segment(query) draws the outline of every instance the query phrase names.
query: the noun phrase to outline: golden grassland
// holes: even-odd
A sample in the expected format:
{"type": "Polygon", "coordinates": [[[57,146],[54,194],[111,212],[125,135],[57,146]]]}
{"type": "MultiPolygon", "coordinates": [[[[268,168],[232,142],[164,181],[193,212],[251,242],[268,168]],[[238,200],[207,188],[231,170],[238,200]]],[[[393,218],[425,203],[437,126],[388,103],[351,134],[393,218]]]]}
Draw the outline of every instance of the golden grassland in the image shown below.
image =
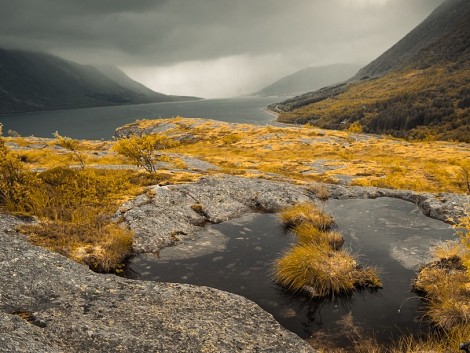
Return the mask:
{"type": "Polygon", "coordinates": [[[280,115],[278,120],[282,122],[295,123],[303,123],[310,122],[318,127],[337,129],[347,129],[352,122],[359,122],[366,132],[386,132],[399,136],[415,138],[429,138],[470,142],[470,134],[469,125],[470,121],[469,104],[470,100],[468,87],[470,83],[470,69],[469,65],[456,67],[457,63],[443,66],[434,66],[424,69],[409,69],[388,74],[376,79],[351,84],[343,94],[315,103],[310,104],[280,115]]]}
{"type": "Polygon", "coordinates": [[[300,184],[305,184],[315,181],[336,183],[345,178],[352,180],[350,185],[371,186],[419,191],[468,193],[466,174],[470,169],[470,144],[435,141],[412,142],[386,136],[356,134],[345,131],[324,130],[309,126],[288,127],[258,126],[226,123],[193,119],[174,118],[176,119],[146,120],[133,124],[143,128],[173,123],[176,127],[164,133],[170,136],[183,139],[179,146],[166,150],[205,160],[221,168],[223,173],[253,177],[258,177],[287,179],[300,184]],[[188,143],[184,141],[184,136],[192,136],[188,143]],[[320,163],[320,167],[316,167],[314,163],[320,163]]]}

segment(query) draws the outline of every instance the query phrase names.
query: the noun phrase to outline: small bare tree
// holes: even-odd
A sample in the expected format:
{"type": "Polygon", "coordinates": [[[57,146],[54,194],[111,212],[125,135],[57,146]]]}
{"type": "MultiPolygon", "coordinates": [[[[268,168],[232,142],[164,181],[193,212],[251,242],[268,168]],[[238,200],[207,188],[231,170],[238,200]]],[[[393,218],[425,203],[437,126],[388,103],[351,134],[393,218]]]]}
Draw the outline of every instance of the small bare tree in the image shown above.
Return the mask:
{"type": "Polygon", "coordinates": [[[80,142],[77,140],[65,136],[61,136],[57,131],[52,135],[56,138],[55,144],[62,147],[67,150],[73,153],[74,156],[79,162],[82,170],[83,169],[85,168],[85,163],[83,154],[80,151],[80,142]]]}
{"type": "Polygon", "coordinates": [[[113,148],[116,152],[122,155],[131,161],[131,162],[139,167],[142,167],[150,173],[154,173],[157,171],[155,166],[156,156],[156,151],[176,146],[178,142],[161,134],[152,134],[150,135],[141,135],[143,136],[133,135],[127,138],[121,139],[116,142],[113,148]]]}

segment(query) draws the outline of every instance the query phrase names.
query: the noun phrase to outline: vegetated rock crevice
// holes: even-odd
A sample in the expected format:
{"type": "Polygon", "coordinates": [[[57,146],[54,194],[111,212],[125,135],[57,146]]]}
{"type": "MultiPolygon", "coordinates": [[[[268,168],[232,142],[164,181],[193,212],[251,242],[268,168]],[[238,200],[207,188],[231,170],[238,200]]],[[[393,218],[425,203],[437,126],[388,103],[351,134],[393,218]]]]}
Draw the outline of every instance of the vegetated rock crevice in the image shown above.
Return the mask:
{"type": "Polygon", "coordinates": [[[113,275],[101,275],[58,254],[30,244],[25,237],[14,231],[20,220],[0,213],[0,280],[2,284],[0,291],[0,352],[208,352],[313,352],[308,344],[295,335],[280,327],[273,317],[252,302],[240,296],[205,287],[187,285],[127,280],[113,275]]]}

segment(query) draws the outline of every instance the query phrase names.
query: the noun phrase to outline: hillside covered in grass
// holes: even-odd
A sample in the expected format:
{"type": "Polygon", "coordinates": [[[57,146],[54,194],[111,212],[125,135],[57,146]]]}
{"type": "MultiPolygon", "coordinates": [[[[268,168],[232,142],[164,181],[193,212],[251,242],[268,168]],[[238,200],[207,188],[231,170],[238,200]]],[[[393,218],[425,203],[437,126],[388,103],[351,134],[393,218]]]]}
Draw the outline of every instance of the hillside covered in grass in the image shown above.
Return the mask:
{"type": "Polygon", "coordinates": [[[381,56],[359,71],[355,77],[345,84],[309,94],[269,107],[280,113],[278,121],[290,123],[309,123],[323,128],[334,129],[347,129],[353,124],[364,132],[390,134],[394,136],[423,139],[456,140],[470,142],[470,2],[463,0],[447,0],[416,28],[381,56]]]}

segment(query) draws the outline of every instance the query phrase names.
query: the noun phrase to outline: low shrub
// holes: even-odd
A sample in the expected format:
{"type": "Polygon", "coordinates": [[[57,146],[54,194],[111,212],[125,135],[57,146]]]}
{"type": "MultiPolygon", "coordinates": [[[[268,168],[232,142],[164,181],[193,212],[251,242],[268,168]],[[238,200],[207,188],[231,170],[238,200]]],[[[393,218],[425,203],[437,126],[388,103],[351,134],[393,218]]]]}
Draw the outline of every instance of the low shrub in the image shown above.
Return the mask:
{"type": "Polygon", "coordinates": [[[177,146],[179,142],[161,134],[152,134],[150,135],[143,135],[141,136],[135,135],[125,138],[120,139],[114,144],[113,149],[118,153],[126,158],[137,166],[139,167],[143,167],[146,171],[154,173],[157,171],[155,166],[156,160],[156,151],[172,147],[177,146]]]}
{"type": "Polygon", "coordinates": [[[10,153],[5,147],[0,137],[0,206],[11,213],[25,215],[32,214],[36,214],[39,210],[44,208],[47,202],[47,197],[43,185],[36,175],[30,172],[26,169],[21,161],[16,154],[10,153]]]}
{"type": "Polygon", "coordinates": [[[92,269],[102,272],[106,272],[118,269],[121,262],[130,254],[133,236],[131,232],[120,227],[112,222],[111,217],[118,201],[132,190],[137,188],[130,183],[131,174],[126,171],[101,171],[89,169],[71,169],[67,167],[54,168],[39,174],[33,173],[26,168],[17,155],[7,150],[0,137],[0,206],[12,214],[33,215],[39,217],[40,223],[23,227],[22,231],[30,236],[33,243],[61,253],[77,261],[88,264],[92,269]]]}

